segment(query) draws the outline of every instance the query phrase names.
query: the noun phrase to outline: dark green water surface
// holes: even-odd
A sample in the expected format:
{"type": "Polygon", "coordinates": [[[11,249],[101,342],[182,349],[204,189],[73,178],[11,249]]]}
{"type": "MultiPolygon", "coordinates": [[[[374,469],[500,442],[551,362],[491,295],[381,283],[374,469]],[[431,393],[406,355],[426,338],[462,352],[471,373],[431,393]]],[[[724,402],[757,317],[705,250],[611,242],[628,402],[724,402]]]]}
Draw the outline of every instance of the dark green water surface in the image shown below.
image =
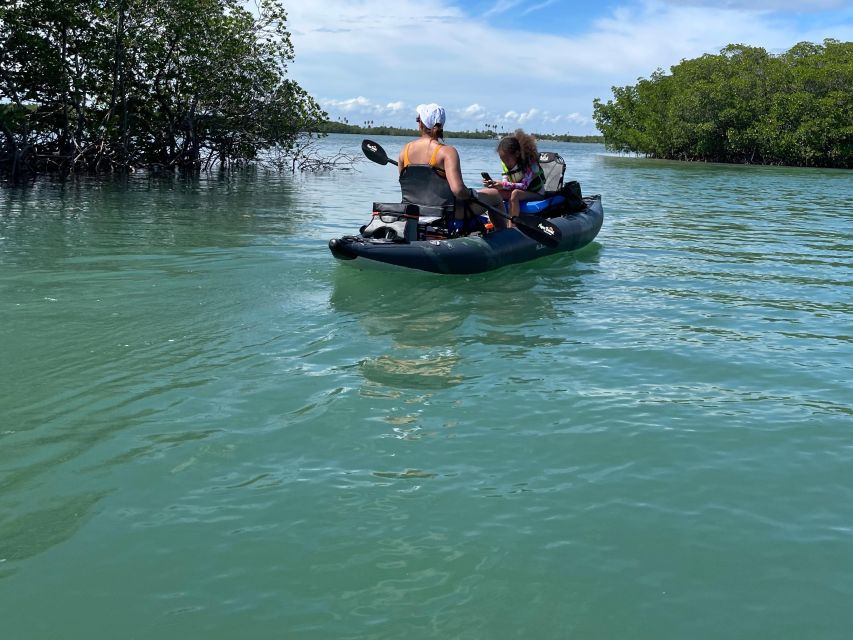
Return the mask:
{"type": "MultiPolygon", "coordinates": [[[[255,175],[170,182],[138,175],[125,182],[85,179],[0,190],[0,634],[5,639],[77,638],[534,639],[802,639],[851,637],[853,591],[853,173],[841,171],[667,163],[607,155],[599,145],[545,144],[568,158],[568,175],[604,198],[605,224],[595,243],[578,252],[471,277],[361,271],[332,259],[325,243],[368,222],[371,202],[398,199],[395,169],[361,162],[355,170],[302,177],[255,175]]],[[[480,170],[499,171],[492,142],[458,141],[466,182],[476,185],[480,170]]],[[[332,135],[323,145],[357,154],[360,138],[332,135]]],[[[403,140],[383,137],[384,148],[396,155],[403,140]]]]}

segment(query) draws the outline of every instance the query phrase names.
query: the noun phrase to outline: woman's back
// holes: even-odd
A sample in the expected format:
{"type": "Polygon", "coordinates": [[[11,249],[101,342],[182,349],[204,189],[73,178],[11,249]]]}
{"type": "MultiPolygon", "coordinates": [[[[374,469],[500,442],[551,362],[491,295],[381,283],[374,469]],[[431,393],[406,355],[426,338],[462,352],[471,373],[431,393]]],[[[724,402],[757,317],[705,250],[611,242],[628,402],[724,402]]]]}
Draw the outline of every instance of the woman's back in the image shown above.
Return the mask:
{"type": "Polygon", "coordinates": [[[409,165],[428,165],[444,173],[444,163],[445,155],[443,152],[446,145],[439,141],[423,137],[416,140],[409,142],[404,148],[402,153],[401,172],[409,165]]]}
{"type": "Polygon", "coordinates": [[[435,104],[417,106],[417,120],[420,137],[406,144],[400,152],[398,162],[403,199],[416,204],[427,204],[431,206],[449,206],[454,204],[456,198],[469,198],[470,194],[462,179],[458,153],[455,148],[442,142],[445,113],[443,108],[435,104]]]}
{"type": "Polygon", "coordinates": [[[401,153],[400,168],[400,181],[402,193],[402,201],[422,205],[442,207],[453,206],[455,201],[454,195],[446,178],[446,174],[442,167],[443,159],[439,159],[440,152],[444,145],[437,141],[421,138],[406,145],[401,153]]]}

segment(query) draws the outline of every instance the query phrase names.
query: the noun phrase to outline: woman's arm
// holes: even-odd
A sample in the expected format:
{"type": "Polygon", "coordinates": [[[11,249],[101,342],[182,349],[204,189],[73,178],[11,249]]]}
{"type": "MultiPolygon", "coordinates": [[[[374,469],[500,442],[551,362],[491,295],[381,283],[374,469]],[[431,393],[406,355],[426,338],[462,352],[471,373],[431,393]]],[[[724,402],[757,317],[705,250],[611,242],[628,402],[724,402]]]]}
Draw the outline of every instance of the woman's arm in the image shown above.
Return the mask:
{"type": "Polygon", "coordinates": [[[464,183],[462,178],[460,160],[457,150],[453,146],[446,145],[442,148],[443,164],[443,168],[450,187],[456,197],[463,199],[468,199],[471,191],[464,183]]]}

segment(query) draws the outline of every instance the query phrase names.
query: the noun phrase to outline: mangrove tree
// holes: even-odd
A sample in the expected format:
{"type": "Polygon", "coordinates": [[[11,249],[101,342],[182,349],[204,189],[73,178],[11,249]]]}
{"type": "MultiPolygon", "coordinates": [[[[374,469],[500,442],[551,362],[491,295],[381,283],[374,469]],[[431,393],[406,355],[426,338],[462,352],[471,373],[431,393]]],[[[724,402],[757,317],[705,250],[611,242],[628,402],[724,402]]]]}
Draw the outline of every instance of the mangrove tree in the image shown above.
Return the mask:
{"type": "Polygon", "coordinates": [[[254,160],[269,149],[291,149],[303,133],[314,130],[327,116],[299,85],[287,77],[287,66],[295,56],[281,0],[258,0],[250,6],[237,0],[9,0],[0,3],[0,165],[13,174],[41,171],[82,172],[126,171],[135,167],[195,171],[216,165],[225,166],[254,160]]]}
{"type": "Polygon", "coordinates": [[[609,149],[637,153],[656,158],[737,163],[752,163],[849,168],[853,165],[853,43],[827,39],[821,44],[801,42],[783,54],[773,55],[761,48],[738,44],[725,47],[720,53],[683,61],[671,68],[669,75],[659,70],[632,86],[612,87],[613,99],[604,104],[598,98],[594,102],[594,119],[609,149]]]}

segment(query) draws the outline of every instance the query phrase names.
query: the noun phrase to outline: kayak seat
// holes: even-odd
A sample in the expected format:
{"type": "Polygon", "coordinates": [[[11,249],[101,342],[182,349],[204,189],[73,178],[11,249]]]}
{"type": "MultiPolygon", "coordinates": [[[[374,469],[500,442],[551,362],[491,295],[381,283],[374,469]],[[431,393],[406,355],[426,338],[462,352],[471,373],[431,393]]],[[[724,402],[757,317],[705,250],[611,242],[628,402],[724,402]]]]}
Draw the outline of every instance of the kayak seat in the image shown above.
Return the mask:
{"type": "Polygon", "coordinates": [[[371,222],[360,229],[361,235],[366,238],[389,240],[395,242],[409,242],[417,239],[418,207],[414,205],[395,203],[390,204],[374,203],[371,222]]]}
{"type": "Polygon", "coordinates": [[[456,205],[428,205],[408,203],[385,203],[373,202],[373,221],[361,228],[362,236],[368,238],[389,238],[399,242],[411,241],[430,231],[431,226],[441,229],[451,237],[470,234],[474,232],[484,233],[487,229],[488,217],[475,214],[466,209],[466,217],[462,219],[455,219],[456,205]]]}
{"type": "Polygon", "coordinates": [[[418,205],[407,203],[380,203],[374,202],[372,211],[382,214],[389,214],[400,215],[406,213],[410,215],[418,213],[418,222],[420,225],[429,224],[433,224],[438,221],[452,218],[454,210],[454,206],[450,205],[440,206],[422,205],[418,205]]]}
{"type": "Polygon", "coordinates": [[[549,218],[575,213],[585,210],[587,206],[583,199],[580,186],[577,181],[571,181],[564,184],[557,193],[551,192],[546,192],[546,197],[540,200],[521,201],[520,206],[520,213],[530,215],[538,215],[542,217],[549,218]]]}

